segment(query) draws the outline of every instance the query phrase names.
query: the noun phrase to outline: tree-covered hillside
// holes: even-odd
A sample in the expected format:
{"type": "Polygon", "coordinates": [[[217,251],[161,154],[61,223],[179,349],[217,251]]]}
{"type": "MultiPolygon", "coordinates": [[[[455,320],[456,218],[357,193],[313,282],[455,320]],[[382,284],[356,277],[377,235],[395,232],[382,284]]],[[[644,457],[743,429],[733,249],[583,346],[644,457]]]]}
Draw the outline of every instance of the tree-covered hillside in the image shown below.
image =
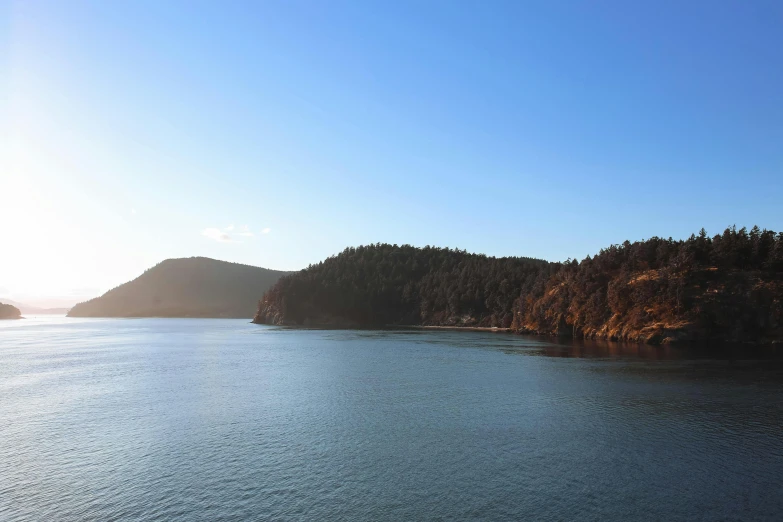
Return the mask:
{"type": "Polygon", "coordinates": [[[326,324],[363,326],[393,324],[445,324],[478,325],[499,323],[508,326],[512,323],[512,306],[521,289],[544,285],[547,274],[558,266],[543,261],[524,258],[493,258],[450,249],[377,244],[347,249],[340,254],[280,280],[263,298],[257,321],[291,324],[326,324]]]}
{"type": "Polygon", "coordinates": [[[552,263],[526,258],[494,258],[456,250],[379,244],[351,249],[282,279],[261,298],[255,322],[296,325],[374,326],[398,324],[509,327],[517,331],[658,343],[682,340],[710,339],[768,341],[783,338],[783,235],[755,227],[751,230],[731,228],[711,238],[704,230],[684,241],[658,238],[612,246],[579,262],[552,263]]]}
{"type": "Polygon", "coordinates": [[[21,318],[21,314],[19,309],[12,305],[8,304],[0,303],[0,319],[17,319],[21,318]]]}
{"type": "Polygon", "coordinates": [[[200,257],[166,260],[149,269],[137,278],[109,291],[102,296],[74,306],[67,314],[71,317],[250,317],[256,306],[257,299],[286,272],[272,270],[200,257]]]}

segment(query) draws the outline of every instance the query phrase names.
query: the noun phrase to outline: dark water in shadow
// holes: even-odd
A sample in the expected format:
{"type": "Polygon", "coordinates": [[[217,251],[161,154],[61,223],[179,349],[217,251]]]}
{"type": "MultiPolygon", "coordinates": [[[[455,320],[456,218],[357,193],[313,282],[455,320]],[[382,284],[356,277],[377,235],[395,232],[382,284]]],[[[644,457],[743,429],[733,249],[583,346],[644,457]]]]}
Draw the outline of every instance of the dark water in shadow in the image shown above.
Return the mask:
{"type": "Polygon", "coordinates": [[[255,326],[237,320],[82,320],[46,319],[0,326],[0,520],[781,520],[783,512],[783,383],[776,354],[724,351],[713,357],[699,350],[561,342],[493,333],[436,331],[298,331],[255,326]]]}
{"type": "Polygon", "coordinates": [[[713,343],[658,345],[651,345],[632,343],[622,343],[606,341],[578,340],[564,338],[540,337],[540,346],[536,355],[555,357],[599,358],[614,359],[665,361],[708,360],[706,359],[729,361],[783,361],[783,345],[768,345],[729,343],[713,343]]]}

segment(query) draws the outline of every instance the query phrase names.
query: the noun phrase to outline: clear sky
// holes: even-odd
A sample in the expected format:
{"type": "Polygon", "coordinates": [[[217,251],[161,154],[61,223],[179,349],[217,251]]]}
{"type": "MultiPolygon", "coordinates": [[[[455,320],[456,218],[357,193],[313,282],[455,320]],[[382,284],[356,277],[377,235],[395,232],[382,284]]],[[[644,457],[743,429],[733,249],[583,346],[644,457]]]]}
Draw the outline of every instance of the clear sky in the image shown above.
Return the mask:
{"type": "Polygon", "coordinates": [[[732,224],[783,230],[783,2],[590,1],[249,1],[0,1],[0,297],[58,296],[91,297],[132,278],[164,258],[200,255],[277,269],[299,269],[353,245],[380,242],[457,247],[493,255],[521,255],[556,260],[581,258],[611,244],[658,235],[682,238],[704,227],[712,234],[732,224]]]}

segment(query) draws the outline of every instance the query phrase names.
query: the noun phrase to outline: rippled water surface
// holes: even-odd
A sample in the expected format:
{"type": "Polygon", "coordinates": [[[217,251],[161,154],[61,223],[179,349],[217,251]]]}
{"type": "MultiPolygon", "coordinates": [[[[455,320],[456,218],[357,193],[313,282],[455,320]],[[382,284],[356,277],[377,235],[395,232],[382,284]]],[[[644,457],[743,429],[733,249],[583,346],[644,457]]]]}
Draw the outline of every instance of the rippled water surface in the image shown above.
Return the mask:
{"type": "Polygon", "coordinates": [[[440,331],[296,331],[251,325],[242,320],[149,319],[101,320],[34,318],[0,324],[0,521],[211,520],[783,520],[783,385],[776,361],[710,360],[667,349],[574,346],[504,334],[440,331]]]}

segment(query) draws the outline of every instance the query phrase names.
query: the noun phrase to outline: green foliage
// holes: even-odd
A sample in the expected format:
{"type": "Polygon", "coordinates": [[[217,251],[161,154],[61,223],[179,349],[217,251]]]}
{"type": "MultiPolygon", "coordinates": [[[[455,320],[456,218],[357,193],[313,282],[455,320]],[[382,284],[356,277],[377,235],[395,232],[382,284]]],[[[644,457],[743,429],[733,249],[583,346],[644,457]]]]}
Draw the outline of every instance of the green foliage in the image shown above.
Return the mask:
{"type": "Polygon", "coordinates": [[[654,237],[649,240],[612,246],[578,264],[565,265],[547,284],[544,293],[531,297],[523,290],[515,310],[515,318],[519,327],[546,333],[566,333],[567,328],[575,336],[645,340],[662,332],[672,332],[688,328],[690,337],[741,340],[761,340],[781,337],[783,325],[783,235],[755,227],[750,231],[732,227],[710,239],[704,230],[684,241],[654,237]]]}
{"type": "Polygon", "coordinates": [[[397,324],[510,327],[515,330],[585,337],[598,337],[654,341],[658,337],[688,328],[690,337],[754,340],[780,336],[783,325],[783,235],[754,227],[750,232],[732,227],[710,239],[705,230],[682,241],[654,237],[645,241],[613,245],[579,262],[552,263],[528,258],[495,258],[449,249],[378,244],[349,249],[316,265],[281,279],[260,301],[256,321],[283,324],[337,324],[357,326],[393,325],[397,324]]]}
{"type": "Polygon", "coordinates": [[[511,308],[521,288],[532,288],[536,283],[543,285],[546,275],[558,266],[544,261],[524,258],[494,258],[446,248],[399,246],[385,243],[346,249],[340,254],[295,274],[282,278],[265,296],[261,304],[274,303],[275,312],[282,314],[286,322],[300,324],[328,317],[339,318],[343,323],[360,325],[411,324],[437,325],[448,324],[491,326],[510,326],[512,319],[511,308]]]}

